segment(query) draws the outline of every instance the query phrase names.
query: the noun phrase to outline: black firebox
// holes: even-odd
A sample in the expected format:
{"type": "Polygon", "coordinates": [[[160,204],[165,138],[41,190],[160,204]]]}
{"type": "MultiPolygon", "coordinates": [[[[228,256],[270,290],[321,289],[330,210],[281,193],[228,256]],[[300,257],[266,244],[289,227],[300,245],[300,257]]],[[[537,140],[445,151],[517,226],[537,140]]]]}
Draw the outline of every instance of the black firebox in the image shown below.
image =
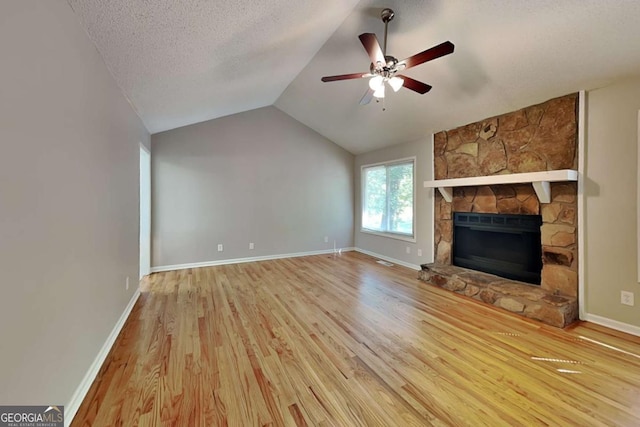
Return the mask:
{"type": "Polygon", "coordinates": [[[497,275],[506,278],[539,285],[541,280],[542,259],[541,254],[541,241],[540,228],[543,220],[540,215],[489,214],[458,212],[454,214],[453,249],[453,264],[462,267],[469,268],[497,275]]]}

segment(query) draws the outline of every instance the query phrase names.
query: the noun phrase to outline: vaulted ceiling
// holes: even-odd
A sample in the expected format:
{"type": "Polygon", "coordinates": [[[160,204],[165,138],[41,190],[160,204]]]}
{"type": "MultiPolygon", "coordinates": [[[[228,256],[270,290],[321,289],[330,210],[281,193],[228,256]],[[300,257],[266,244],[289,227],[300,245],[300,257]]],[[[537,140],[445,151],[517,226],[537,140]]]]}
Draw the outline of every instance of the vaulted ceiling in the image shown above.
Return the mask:
{"type": "Polygon", "coordinates": [[[391,0],[385,1],[327,0],[319,1],[201,0],[68,0],[118,83],[151,134],[260,107],[273,105],[355,154],[421,138],[432,133],[496,115],[582,89],[593,89],[626,77],[640,74],[640,2],[633,0],[391,0]],[[455,53],[408,70],[405,74],[434,86],[425,96],[402,88],[397,94],[389,91],[383,103],[358,104],[367,88],[367,79],[322,83],[321,76],[368,71],[370,61],[357,36],[372,31],[382,40],[384,26],[379,11],[390,6],[397,14],[389,26],[388,54],[402,59],[449,39],[455,46],[455,53]]]}

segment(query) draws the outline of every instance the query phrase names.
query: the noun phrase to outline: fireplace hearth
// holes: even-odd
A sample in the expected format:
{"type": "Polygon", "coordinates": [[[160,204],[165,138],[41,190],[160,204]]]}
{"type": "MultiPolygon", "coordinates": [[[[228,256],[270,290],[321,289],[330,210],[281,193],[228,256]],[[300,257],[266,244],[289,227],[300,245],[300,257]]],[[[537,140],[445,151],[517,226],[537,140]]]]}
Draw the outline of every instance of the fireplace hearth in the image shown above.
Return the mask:
{"type": "Polygon", "coordinates": [[[452,261],[454,265],[493,274],[509,279],[540,285],[542,268],[541,233],[542,217],[537,215],[490,214],[465,212],[455,212],[453,220],[453,252],[452,261]]]}

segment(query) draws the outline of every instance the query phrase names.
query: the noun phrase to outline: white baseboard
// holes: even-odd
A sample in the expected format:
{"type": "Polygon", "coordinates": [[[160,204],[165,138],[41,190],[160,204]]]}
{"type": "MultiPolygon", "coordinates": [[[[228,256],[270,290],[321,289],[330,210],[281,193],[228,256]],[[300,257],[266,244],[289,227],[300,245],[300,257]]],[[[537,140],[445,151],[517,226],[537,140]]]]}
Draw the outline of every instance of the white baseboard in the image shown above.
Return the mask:
{"type": "Polygon", "coordinates": [[[405,262],[400,260],[376,253],[359,248],[355,248],[355,251],[374,257],[396,264],[415,270],[421,270],[421,267],[418,265],[405,262]]]}
{"type": "Polygon", "coordinates": [[[586,313],[583,320],[591,322],[616,330],[637,336],[640,336],[640,327],[621,322],[600,316],[588,313],[586,313]]]}
{"type": "Polygon", "coordinates": [[[68,427],[71,423],[103,364],[118,336],[127,319],[140,295],[140,290],[137,289],[105,342],[79,385],[70,400],[64,408],[65,415],[64,425],[68,427]]]}
{"type": "Polygon", "coordinates": [[[281,254],[253,257],[230,259],[180,264],[161,266],[151,267],[151,273],[152,273],[185,269],[225,265],[252,262],[263,261],[288,258],[327,254],[332,254],[338,251],[344,252],[348,251],[352,251],[356,248],[350,247],[337,250],[332,249],[315,251],[281,254]]]}

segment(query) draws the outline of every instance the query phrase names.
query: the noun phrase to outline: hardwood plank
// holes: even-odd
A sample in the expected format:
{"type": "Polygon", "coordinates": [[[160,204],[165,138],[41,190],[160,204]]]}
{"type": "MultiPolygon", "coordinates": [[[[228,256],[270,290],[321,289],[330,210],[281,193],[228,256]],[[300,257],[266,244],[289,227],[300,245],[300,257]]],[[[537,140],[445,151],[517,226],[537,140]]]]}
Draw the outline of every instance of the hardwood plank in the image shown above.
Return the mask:
{"type": "Polygon", "coordinates": [[[242,426],[346,426],[397,425],[409,426],[584,425],[640,425],[640,338],[582,321],[562,331],[479,303],[473,300],[418,281],[416,272],[399,266],[381,266],[374,258],[354,252],[339,255],[325,255],[159,273],[149,276],[143,284],[143,292],[74,420],[72,426],[141,425],[242,426]]]}

